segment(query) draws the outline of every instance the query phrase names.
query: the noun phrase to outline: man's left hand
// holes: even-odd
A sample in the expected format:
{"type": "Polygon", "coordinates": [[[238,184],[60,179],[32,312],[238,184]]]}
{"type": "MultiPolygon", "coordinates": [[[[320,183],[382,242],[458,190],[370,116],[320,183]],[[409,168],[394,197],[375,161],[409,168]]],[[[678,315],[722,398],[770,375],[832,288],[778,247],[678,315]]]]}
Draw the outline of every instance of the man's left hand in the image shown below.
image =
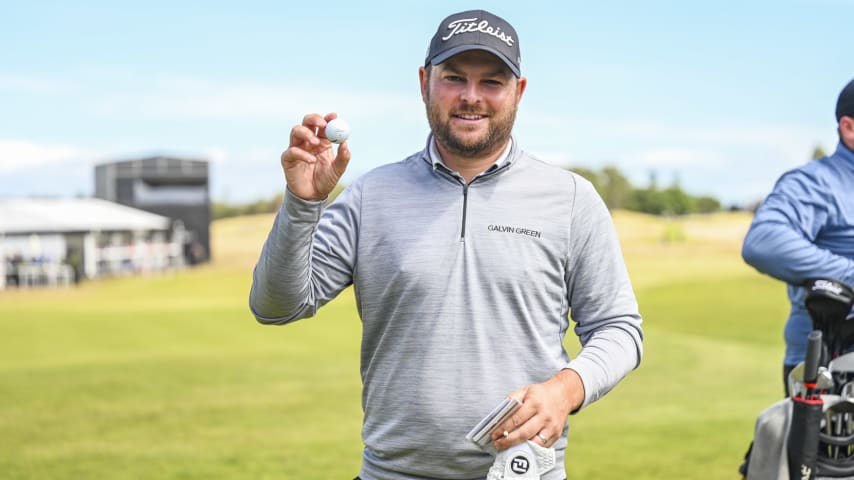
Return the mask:
{"type": "Polygon", "coordinates": [[[494,430],[491,436],[496,449],[502,450],[530,439],[540,446],[551,447],[560,438],[568,415],[582,405],[584,398],[584,386],[578,374],[573,369],[563,369],[543,383],[529,385],[512,392],[509,397],[519,400],[522,405],[512,416],[494,430]]]}

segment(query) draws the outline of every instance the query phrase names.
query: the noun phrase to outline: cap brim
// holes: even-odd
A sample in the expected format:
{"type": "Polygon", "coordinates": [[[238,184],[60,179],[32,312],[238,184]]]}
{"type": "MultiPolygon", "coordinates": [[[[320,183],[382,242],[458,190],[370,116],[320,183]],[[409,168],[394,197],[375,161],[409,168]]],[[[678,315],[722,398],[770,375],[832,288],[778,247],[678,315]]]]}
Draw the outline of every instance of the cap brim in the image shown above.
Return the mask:
{"type": "Polygon", "coordinates": [[[432,65],[436,65],[440,64],[454,56],[467,51],[478,50],[489,52],[496,56],[506,64],[517,78],[521,77],[520,69],[509,59],[499,51],[491,47],[482,45],[460,45],[449,49],[440,53],[432,58],[429,62],[432,65]]]}

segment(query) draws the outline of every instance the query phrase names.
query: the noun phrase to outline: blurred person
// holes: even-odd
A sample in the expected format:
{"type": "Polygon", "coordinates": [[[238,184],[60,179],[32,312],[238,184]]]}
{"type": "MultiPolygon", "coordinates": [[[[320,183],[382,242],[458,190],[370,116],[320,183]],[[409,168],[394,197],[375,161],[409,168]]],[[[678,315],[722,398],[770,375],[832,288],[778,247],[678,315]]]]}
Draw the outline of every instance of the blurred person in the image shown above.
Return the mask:
{"type": "Polygon", "coordinates": [[[773,190],[758,208],[743,244],[742,255],[745,261],[761,272],[786,282],[791,309],[784,331],[786,347],[783,363],[783,379],[785,391],[789,395],[787,377],[793,368],[804,360],[808,335],[812,329],[812,322],[804,304],[805,290],[802,285],[809,278],[829,278],[854,286],[854,79],[839,94],[836,107],[839,140],[835,153],[784,173],[777,182],[773,190]]]}
{"type": "Polygon", "coordinates": [[[563,480],[569,416],[605,395],[640,362],[642,354],[641,319],[610,214],[590,183],[574,173],[543,163],[524,151],[511,134],[517,109],[528,82],[520,73],[519,42],[514,28],[504,20],[486,11],[465,11],[441,21],[418,76],[431,132],[422,150],[397,163],[382,166],[355,180],[330,206],[323,203],[344,172],[352,155],[345,141],[335,151],[323,129],[337,114],[310,114],[291,130],[289,146],[280,157],[287,185],[285,197],[254,271],[249,306],[260,323],[283,324],[312,315],[352,283],[363,328],[361,363],[364,450],[360,478],[367,479],[485,478],[494,458],[465,439],[466,433],[507,395],[522,401],[522,407],[493,433],[494,446],[500,450],[528,441],[556,450],[557,466],[542,478],[563,480]],[[570,312],[583,349],[571,360],[562,343],[569,326],[570,312]]]}

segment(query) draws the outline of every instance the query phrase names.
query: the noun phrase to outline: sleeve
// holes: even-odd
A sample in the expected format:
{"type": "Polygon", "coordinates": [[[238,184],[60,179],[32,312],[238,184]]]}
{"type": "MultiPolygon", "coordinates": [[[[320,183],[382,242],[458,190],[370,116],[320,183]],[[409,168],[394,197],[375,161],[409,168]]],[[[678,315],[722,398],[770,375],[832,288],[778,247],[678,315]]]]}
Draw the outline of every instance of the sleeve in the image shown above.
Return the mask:
{"type": "Polygon", "coordinates": [[[254,270],[249,299],[250,309],[259,322],[267,324],[283,324],[296,320],[313,316],[319,308],[331,300],[352,283],[356,257],[359,222],[359,207],[360,191],[356,184],[349,186],[327,209],[323,208],[324,201],[304,201],[287,190],[284,199],[254,270]]]}
{"type": "Polygon", "coordinates": [[[761,272],[793,285],[799,285],[809,278],[832,278],[850,285],[854,283],[854,261],[817,246],[815,242],[831,216],[836,205],[829,189],[821,184],[815,176],[802,170],[794,170],[782,176],[771,193],[758,209],[743,243],[742,256],[747,263],[761,272]]]}
{"type": "Polygon", "coordinates": [[[587,181],[578,180],[571,229],[571,242],[567,268],[567,290],[571,317],[576,323],[575,331],[579,338],[582,348],[577,356],[566,365],[579,374],[585,389],[585,399],[580,409],[602,397],[641,362],[643,334],[641,326],[642,321],[611,216],[603,201],[587,181]]]}

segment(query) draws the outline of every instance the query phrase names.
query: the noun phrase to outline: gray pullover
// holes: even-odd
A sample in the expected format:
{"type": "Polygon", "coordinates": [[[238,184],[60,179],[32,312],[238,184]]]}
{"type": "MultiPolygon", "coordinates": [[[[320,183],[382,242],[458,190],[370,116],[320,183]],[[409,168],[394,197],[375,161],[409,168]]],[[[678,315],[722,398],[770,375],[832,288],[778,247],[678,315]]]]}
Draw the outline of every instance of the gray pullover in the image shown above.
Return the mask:
{"type": "MultiPolygon", "coordinates": [[[[578,372],[585,387],[585,406],[600,398],[639,363],[642,355],[641,319],[609,212],[589,182],[577,175],[542,162],[521,151],[514,140],[507,161],[475,177],[469,184],[424,150],[400,162],[379,167],[355,181],[330,205],[302,200],[288,192],[255,268],[249,307],[260,323],[283,324],[312,315],[352,283],[363,328],[361,360],[364,453],[360,475],[364,479],[420,480],[428,478],[483,479],[494,458],[466,441],[465,434],[511,391],[529,384],[543,382],[565,367],[578,372]],[[571,361],[563,346],[570,312],[583,348],[571,361]]],[[[568,422],[556,446],[558,465],[545,479],[562,479],[568,422]]]]}

